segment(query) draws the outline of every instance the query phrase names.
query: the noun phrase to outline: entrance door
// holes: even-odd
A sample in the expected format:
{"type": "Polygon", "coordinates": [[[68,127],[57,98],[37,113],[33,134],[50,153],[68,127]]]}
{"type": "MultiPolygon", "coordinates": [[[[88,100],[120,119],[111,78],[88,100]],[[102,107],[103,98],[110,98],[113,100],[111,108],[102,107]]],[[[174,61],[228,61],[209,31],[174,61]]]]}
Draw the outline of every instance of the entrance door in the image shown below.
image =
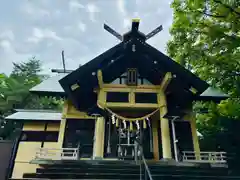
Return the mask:
{"type": "Polygon", "coordinates": [[[119,129],[118,134],[118,139],[119,137],[118,144],[118,156],[121,160],[122,159],[136,160],[137,150],[137,142],[135,141],[136,139],[137,130],[133,131],[131,131],[128,129],[119,129]]]}
{"type": "Polygon", "coordinates": [[[63,147],[68,148],[79,148],[79,149],[80,155],[79,153],[80,158],[88,158],[92,157],[93,149],[93,144],[94,130],[95,124],[94,120],[89,119],[83,120],[67,120],[67,122],[65,132],[64,143],[63,147]]]}
{"type": "MultiPolygon", "coordinates": [[[[130,131],[120,126],[120,127],[116,128],[115,124],[113,124],[108,119],[105,128],[106,129],[105,134],[105,142],[104,157],[107,158],[131,159],[133,160],[135,159],[136,149],[135,139],[137,130],[130,131]]],[[[150,127],[145,128],[147,129],[141,129],[141,134],[143,151],[145,158],[150,159],[154,158],[153,157],[153,147],[152,149],[153,144],[152,131],[150,127]]]]}

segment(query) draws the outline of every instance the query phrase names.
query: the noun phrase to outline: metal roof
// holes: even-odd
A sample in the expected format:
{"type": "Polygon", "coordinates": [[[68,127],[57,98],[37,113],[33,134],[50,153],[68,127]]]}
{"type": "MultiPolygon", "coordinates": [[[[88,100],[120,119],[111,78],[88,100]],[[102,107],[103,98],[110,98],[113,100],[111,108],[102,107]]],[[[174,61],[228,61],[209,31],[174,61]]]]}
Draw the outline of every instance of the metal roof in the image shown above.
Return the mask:
{"type": "Polygon", "coordinates": [[[64,94],[64,90],[63,89],[59,83],[58,81],[67,75],[69,73],[60,73],[47,79],[42,82],[34,87],[30,89],[30,92],[39,93],[57,93],[64,94]]]}
{"type": "Polygon", "coordinates": [[[227,98],[230,96],[224,93],[219,90],[212,87],[210,87],[206,89],[200,96],[205,97],[218,97],[227,98]]]}
{"type": "Polygon", "coordinates": [[[44,110],[19,110],[19,111],[13,114],[6,117],[4,118],[7,120],[23,120],[27,121],[31,120],[32,121],[60,121],[62,117],[62,113],[60,112],[44,110]]]}

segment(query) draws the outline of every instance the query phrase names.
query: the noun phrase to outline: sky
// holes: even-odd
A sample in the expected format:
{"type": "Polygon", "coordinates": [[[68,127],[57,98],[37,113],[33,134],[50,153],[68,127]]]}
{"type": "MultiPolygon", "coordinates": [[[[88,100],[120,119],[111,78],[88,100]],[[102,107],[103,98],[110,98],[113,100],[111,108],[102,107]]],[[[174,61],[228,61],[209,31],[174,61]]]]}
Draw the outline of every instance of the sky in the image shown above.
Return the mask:
{"type": "Polygon", "coordinates": [[[131,26],[131,22],[132,18],[141,18],[139,30],[146,34],[158,26],[163,24],[163,29],[159,34],[148,40],[148,43],[166,54],[166,42],[170,39],[169,30],[172,23],[173,14],[170,6],[171,0],[78,0],[2,0],[0,7],[0,73],[9,74],[13,67],[13,62],[17,63],[26,61],[33,56],[42,61],[44,73],[50,73],[52,68],[62,68],[61,53],[63,49],[65,53],[66,65],[66,69],[75,69],[84,64],[113,46],[120,42],[116,38],[103,29],[104,22],[120,33],[123,34],[129,30],[131,26]]]}

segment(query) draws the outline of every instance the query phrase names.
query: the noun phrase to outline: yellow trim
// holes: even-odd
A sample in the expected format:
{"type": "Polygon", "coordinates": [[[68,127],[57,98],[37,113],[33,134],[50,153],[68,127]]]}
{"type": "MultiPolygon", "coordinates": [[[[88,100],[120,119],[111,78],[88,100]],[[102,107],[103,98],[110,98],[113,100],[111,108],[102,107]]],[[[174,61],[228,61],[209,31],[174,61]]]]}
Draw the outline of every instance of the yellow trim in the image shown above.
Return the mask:
{"type": "Polygon", "coordinates": [[[72,85],[71,86],[71,90],[74,91],[78,88],[81,87],[76,83],[72,85]]]}
{"type": "Polygon", "coordinates": [[[64,103],[62,111],[62,119],[65,119],[68,112],[69,107],[69,103],[70,101],[69,100],[65,100],[64,103]]]}
{"type": "Polygon", "coordinates": [[[128,96],[130,104],[133,104],[131,105],[135,104],[135,94],[133,90],[131,92],[130,90],[129,97],[128,96]]]}
{"type": "Polygon", "coordinates": [[[66,125],[66,115],[68,111],[69,107],[69,101],[67,100],[65,100],[62,112],[62,116],[63,114],[60,124],[58,139],[58,147],[61,148],[62,148],[64,140],[65,129],[66,125]]]}
{"type": "Polygon", "coordinates": [[[159,107],[158,104],[148,103],[137,103],[133,104],[129,103],[117,103],[109,102],[105,104],[107,107],[112,108],[130,108],[139,109],[137,108],[142,109],[140,108],[147,109],[155,109],[159,107]]]}
{"type": "Polygon", "coordinates": [[[45,127],[45,123],[43,122],[24,122],[23,127],[23,129],[21,130],[26,131],[44,131],[45,127]]]}
{"type": "Polygon", "coordinates": [[[104,152],[104,144],[105,128],[105,119],[102,117],[98,117],[95,124],[95,129],[94,142],[93,157],[103,158],[104,152]]]}
{"type": "Polygon", "coordinates": [[[23,174],[30,173],[36,173],[36,169],[41,167],[37,164],[31,164],[28,162],[16,162],[15,161],[14,166],[11,178],[8,179],[23,179],[23,174]]]}
{"type": "Polygon", "coordinates": [[[77,110],[70,101],[67,101],[67,106],[66,106],[64,111],[63,114],[63,118],[70,119],[94,119],[93,117],[89,116],[88,116],[86,112],[82,112],[77,110]]]}
{"type": "Polygon", "coordinates": [[[167,112],[167,104],[165,95],[163,91],[160,91],[159,95],[158,93],[158,100],[160,104],[160,122],[161,130],[162,148],[163,158],[168,159],[172,159],[171,145],[170,138],[169,122],[167,118],[163,118],[164,116],[167,112]]]}
{"type": "Polygon", "coordinates": [[[188,122],[190,122],[191,132],[192,132],[193,146],[195,154],[195,156],[196,160],[200,160],[200,151],[199,140],[197,135],[196,122],[195,115],[193,114],[192,113],[190,121],[188,122]]]}
{"type": "Polygon", "coordinates": [[[106,92],[104,90],[100,89],[98,93],[98,100],[103,103],[106,103],[106,92]]]}
{"type": "Polygon", "coordinates": [[[49,122],[48,124],[47,122],[47,127],[46,131],[59,131],[60,127],[60,123],[59,122],[55,123],[49,122]]]}
{"type": "Polygon", "coordinates": [[[103,79],[102,72],[103,71],[99,70],[97,72],[98,83],[100,88],[102,88],[103,84],[104,84],[103,79]]]}
{"type": "Polygon", "coordinates": [[[162,81],[160,86],[161,90],[165,91],[170,82],[172,78],[172,73],[171,72],[167,72],[164,77],[162,81]]]}
{"type": "Polygon", "coordinates": [[[159,92],[160,88],[160,86],[148,85],[129,86],[123,84],[119,85],[113,84],[104,84],[102,90],[106,92],[127,92],[131,93],[129,92],[136,93],[155,93],[159,92]]]}
{"type": "Polygon", "coordinates": [[[60,125],[59,133],[58,138],[58,147],[61,148],[63,147],[64,138],[66,123],[66,119],[62,119],[60,125]]]}
{"type": "Polygon", "coordinates": [[[133,17],[132,22],[140,22],[140,18],[134,18],[133,17]]]}
{"type": "Polygon", "coordinates": [[[194,94],[196,94],[198,92],[197,89],[196,89],[193,87],[192,86],[189,90],[194,94]]]}

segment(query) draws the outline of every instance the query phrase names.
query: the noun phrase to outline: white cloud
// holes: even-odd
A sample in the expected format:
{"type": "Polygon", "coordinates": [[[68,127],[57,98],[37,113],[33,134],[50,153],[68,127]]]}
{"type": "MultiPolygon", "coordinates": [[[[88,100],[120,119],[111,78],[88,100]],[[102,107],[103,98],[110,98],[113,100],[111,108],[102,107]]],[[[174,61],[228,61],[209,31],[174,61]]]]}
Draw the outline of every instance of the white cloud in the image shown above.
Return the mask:
{"type": "Polygon", "coordinates": [[[30,3],[26,3],[24,4],[23,4],[22,8],[21,8],[23,12],[29,15],[28,17],[33,18],[42,18],[48,16],[50,16],[50,12],[47,10],[34,5],[30,3]]]}
{"type": "Polygon", "coordinates": [[[141,21],[139,30],[145,33],[148,33],[162,23],[164,30],[148,41],[158,49],[163,51],[170,36],[168,30],[169,25],[172,21],[172,11],[169,6],[169,0],[151,0],[146,1],[142,0],[76,0],[58,1],[40,0],[42,1],[24,0],[20,2],[11,3],[10,1],[3,1],[2,6],[6,9],[0,17],[0,58],[0,73],[10,71],[12,67],[12,62],[26,61],[31,55],[36,56],[43,62],[44,68],[61,67],[61,50],[64,49],[68,68],[76,68],[76,64],[83,64],[118,43],[118,40],[107,33],[102,28],[102,24],[105,22],[122,34],[126,32],[131,27],[131,18],[141,18],[141,21]],[[10,21],[4,17],[12,17],[10,21]],[[13,33],[7,31],[11,29],[13,33]]]}
{"type": "Polygon", "coordinates": [[[118,10],[121,14],[126,15],[125,2],[124,0],[117,0],[117,4],[118,10]]]}
{"type": "Polygon", "coordinates": [[[80,9],[83,9],[84,7],[81,3],[76,0],[71,0],[69,3],[69,7],[70,11],[76,11],[80,9]]]}
{"type": "Polygon", "coordinates": [[[99,8],[94,4],[90,3],[92,4],[87,4],[86,9],[89,14],[89,17],[92,22],[95,22],[96,21],[95,17],[95,13],[96,13],[100,12],[99,8]]]}
{"type": "Polygon", "coordinates": [[[32,55],[31,54],[23,53],[17,53],[14,46],[12,45],[15,45],[8,40],[0,40],[0,53],[1,57],[0,62],[0,72],[9,75],[12,70],[13,66],[13,62],[18,63],[27,60],[27,59],[32,57],[32,55]]]}
{"type": "Polygon", "coordinates": [[[1,42],[0,40],[0,48],[1,46],[5,53],[6,52],[11,52],[13,48],[12,49],[12,45],[10,41],[6,40],[2,40],[1,42]]]}
{"type": "Polygon", "coordinates": [[[14,40],[15,36],[12,30],[5,30],[7,31],[2,31],[4,32],[0,33],[0,39],[3,39],[14,40]]]}
{"type": "Polygon", "coordinates": [[[57,32],[51,31],[53,30],[47,29],[33,28],[32,36],[27,39],[28,42],[38,43],[42,40],[46,38],[47,39],[57,40],[61,40],[62,38],[59,37],[56,33],[57,32]]]}
{"type": "Polygon", "coordinates": [[[126,28],[129,29],[130,29],[131,25],[131,19],[129,18],[124,18],[123,22],[123,26],[125,30],[126,28]]]}
{"type": "Polygon", "coordinates": [[[78,28],[83,32],[87,31],[86,30],[86,24],[85,24],[81,22],[78,23],[78,28]]]}
{"type": "Polygon", "coordinates": [[[139,12],[134,12],[133,14],[134,18],[139,18],[140,17],[139,12]]]}

